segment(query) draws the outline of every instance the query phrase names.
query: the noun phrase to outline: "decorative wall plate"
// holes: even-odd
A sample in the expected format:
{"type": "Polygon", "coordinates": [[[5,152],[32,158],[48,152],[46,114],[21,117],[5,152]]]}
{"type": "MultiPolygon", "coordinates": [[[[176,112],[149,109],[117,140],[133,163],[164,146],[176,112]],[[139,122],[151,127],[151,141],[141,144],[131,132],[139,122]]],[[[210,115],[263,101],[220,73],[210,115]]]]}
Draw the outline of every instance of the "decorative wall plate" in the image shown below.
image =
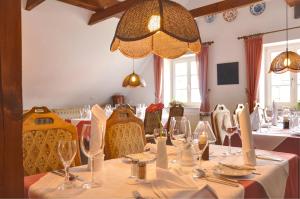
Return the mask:
{"type": "Polygon", "coordinates": [[[266,3],[265,2],[261,2],[259,3],[255,3],[250,6],[250,11],[252,15],[256,16],[260,15],[265,11],[266,7],[266,3]]]}
{"type": "Polygon", "coordinates": [[[216,16],[216,14],[212,14],[210,15],[206,15],[204,18],[206,22],[207,23],[211,23],[215,20],[216,16]]]}
{"type": "Polygon", "coordinates": [[[231,9],[224,12],[223,15],[224,20],[228,22],[231,22],[235,20],[238,14],[238,12],[236,8],[232,9],[231,9]]]}

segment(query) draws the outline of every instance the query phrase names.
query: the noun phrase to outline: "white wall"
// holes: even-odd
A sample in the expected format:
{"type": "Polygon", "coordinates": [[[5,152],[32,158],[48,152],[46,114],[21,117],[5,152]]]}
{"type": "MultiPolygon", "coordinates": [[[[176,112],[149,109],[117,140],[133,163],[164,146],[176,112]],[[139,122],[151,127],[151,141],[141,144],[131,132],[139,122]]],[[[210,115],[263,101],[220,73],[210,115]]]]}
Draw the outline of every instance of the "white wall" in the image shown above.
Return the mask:
{"type": "MultiPolygon", "coordinates": [[[[132,60],[125,57],[118,52],[110,53],[110,43],[113,37],[118,20],[115,18],[110,19],[93,26],[86,25],[91,13],[84,9],[73,6],[58,1],[50,0],[44,2],[40,5],[31,11],[22,10],[23,79],[23,99],[24,109],[28,109],[35,105],[45,105],[52,108],[72,107],[84,104],[91,104],[98,103],[103,104],[109,101],[111,96],[115,94],[122,94],[127,95],[129,90],[121,87],[123,79],[126,75],[132,72],[132,60]]],[[[136,70],[139,74],[145,67],[152,66],[150,57],[145,59],[136,61],[136,70]]],[[[25,6],[25,0],[23,0],[23,6],[25,6]]]]}
{"type": "MultiPolygon", "coordinates": [[[[237,40],[237,37],[240,36],[269,31],[281,29],[285,28],[285,4],[284,0],[274,0],[266,2],[266,10],[261,16],[253,16],[249,11],[249,6],[238,9],[239,13],[235,21],[228,23],[223,19],[222,14],[218,14],[216,19],[213,23],[209,24],[205,22],[203,17],[197,18],[197,21],[199,28],[202,41],[214,41],[215,43],[210,47],[209,58],[209,83],[208,85],[211,90],[209,95],[211,104],[211,109],[213,109],[216,104],[221,103],[225,104],[232,112],[235,108],[236,104],[241,103],[245,103],[247,100],[245,89],[247,87],[245,59],[244,45],[243,40],[237,40]],[[217,63],[239,62],[239,79],[240,83],[237,85],[227,85],[217,86],[217,63]]],[[[264,43],[276,42],[285,40],[285,32],[264,35],[264,43]]],[[[289,8],[289,27],[300,26],[300,19],[295,20],[293,17],[294,12],[292,8],[289,8]]],[[[150,88],[142,93],[136,92],[132,92],[130,96],[137,99],[143,99],[145,93],[154,93],[152,84],[150,88]]],[[[300,38],[300,29],[290,30],[290,39],[300,38]]],[[[190,1],[190,3],[187,7],[191,8],[203,5],[208,2],[196,1],[190,1]]],[[[145,68],[143,75],[151,76],[153,79],[153,72],[152,68],[145,68]]]]}

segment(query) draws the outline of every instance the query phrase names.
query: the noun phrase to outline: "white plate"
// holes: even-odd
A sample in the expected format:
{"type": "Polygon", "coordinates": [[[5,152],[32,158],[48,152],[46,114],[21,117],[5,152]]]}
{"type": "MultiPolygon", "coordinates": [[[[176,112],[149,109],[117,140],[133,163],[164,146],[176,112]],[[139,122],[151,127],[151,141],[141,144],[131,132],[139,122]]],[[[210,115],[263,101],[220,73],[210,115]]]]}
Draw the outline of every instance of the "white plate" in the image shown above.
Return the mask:
{"type": "Polygon", "coordinates": [[[220,165],[218,165],[213,168],[215,174],[226,176],[233,177],[240,177],[247,176],[251,174],[252,174],[253,171],[252,170],[248,170],[234,169],[224,166],[220,165]]]}

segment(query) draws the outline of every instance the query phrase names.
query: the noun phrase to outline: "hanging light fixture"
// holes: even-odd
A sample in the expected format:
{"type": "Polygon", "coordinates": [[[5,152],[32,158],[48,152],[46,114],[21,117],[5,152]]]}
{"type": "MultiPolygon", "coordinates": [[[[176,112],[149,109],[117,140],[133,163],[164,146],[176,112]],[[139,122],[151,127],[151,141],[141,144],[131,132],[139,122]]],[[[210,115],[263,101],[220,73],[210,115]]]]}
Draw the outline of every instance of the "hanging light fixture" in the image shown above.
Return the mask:
{"type": "Polygon", "coordinates": [[[270,71],[268,72],[273,72],[278,74],[283,73],[288,71],[295,72],[300,72],[300,56],[296,53],[292,51],[289,51],[288,46],[288,37],[289,39],[288,30],[288,6],[286,3],[286,51],[281,53],[273,59],[273,60],[271,64],[270,71]]]}
{"type": "Polygon", "coordinates": [[[201,49],[201,41],[198,27],[193,17],[188,10],[187,10],[179,4],[169,0],[140,0],[126,11],[120,20],[117,27],[114,38],[111,45],[111,51],[120,50],[125,56],[133,58],[141,58],[146,56],[152,52],[160,57],[173,59],[179,57],[189,51],[196,53],[199,53],[201,49]]]}
{"type": "Polygon", "coordinates": [[[137,74],[135,73],[134,68],[134,58],[133,61],[133,72],[124,78],[122,86],[125,87],[129,87],[133,88],[140,87],[145,87],[146,85],[145,81],[137,74]]]}

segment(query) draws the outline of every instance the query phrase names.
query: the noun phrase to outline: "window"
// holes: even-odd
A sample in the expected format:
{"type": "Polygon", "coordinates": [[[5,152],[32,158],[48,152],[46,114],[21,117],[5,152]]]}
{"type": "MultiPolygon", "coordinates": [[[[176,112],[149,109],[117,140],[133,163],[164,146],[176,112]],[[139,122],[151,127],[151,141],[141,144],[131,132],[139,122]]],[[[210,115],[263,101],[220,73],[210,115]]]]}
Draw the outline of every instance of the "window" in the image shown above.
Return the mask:
{"type": "MultiPolygon", "coordinates": [[[[300,74],[289,72],[287,72],[280,74],[269,73],[269,67],[273,59],[282,52],[285,51],[286,46],[285,43],[279,43],[275,44],[270,44],[264,45],[264,53],[262,65],[262,70],[266,74],[262,75],[260,81],[265,81],[260,83],[261,87],[260,88],[260,102],[269,106],[271,105],[273,101],[278,103],[283,106],[291,106],[291,107],[295,105],[297,101],[300,101],[300,74]]],[[[300,40],[293,40],[295,41],[290,41],[289,50],[300,53],[300,40]]]]}
{"type": "Polygon", "coordinates": [[[174,60],[166,60],[164,64],[164,102],[167,103],[173,100],[179,101],[183,103],[187,106],[196,106],[198,107],[201,101],[199,89],[198,71],[196,63],[195,56],[193,55],[186,55],[182,57],[174,60]]]}

